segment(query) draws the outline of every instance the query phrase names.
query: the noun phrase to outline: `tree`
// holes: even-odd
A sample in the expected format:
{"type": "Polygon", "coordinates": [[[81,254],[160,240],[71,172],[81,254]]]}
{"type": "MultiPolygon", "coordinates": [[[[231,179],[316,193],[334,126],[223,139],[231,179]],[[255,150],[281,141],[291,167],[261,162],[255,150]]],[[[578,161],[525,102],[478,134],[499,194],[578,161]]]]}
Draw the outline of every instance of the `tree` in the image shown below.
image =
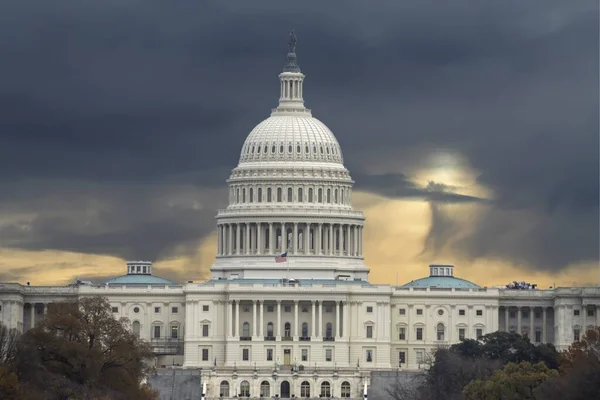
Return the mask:
{"type": "Polygon", "coordinates": [[[13,369],[17,354],[17,346],[20,336],[19,332],[15,329],[9,329],[4,325],[0,323],[0,398],[13,399],[18,399],[25,398],[19,382],[18,376],[13,369]]]}
{"type": "Polygon", "coordinates": [[[147,374],[146,360],[153,356],[148,346],[128,330],[129,321],[123,318],[118,320],[113,317],[110,305],[104,297],[85,297],[76,302],[53,304],[45,318],[40,324],[23,335],[19,343],[16,368],[19,375],[40,398],[91,398],[98,399],[104,396],[114,399],[146,399],[153,398],[154,392],[149,393],[141,385],[142,378],[147,374]]]}
{"type": "Polygon", "coordinates": [[[395,400],[414,400],[420,398],[420,392],[423,382],[423,378],[421,374],[410,376],[405,373],[403,374],[397,373],[392,382],[387,386],[384,389],[385,394],[387,394],[388,398],[395,400]]]}
{"type": "Polygon", "coordinates": [[[595,329],[588,331],[580,340],[573,343],[561,356],[560,376],[547,381],[538,388],[538,392],[542,398],[550,400],[562,400],[566,398],[576,400],[584,400],[596,398],[600,398],[600,326],[595,329]]]}
{"type": "Polygon", "coordinates": [[[496,371],[490,379],[484,380],[478,379],[474,380],[465,387],[463,391],[464,398],[467,400],[510,400],[533,399],[544,399],[535,394],[535,389],[547,380],[558,376],[558,371],[549,368],[543,361],[536,364],[525,362],[520,363],[509,363],[503,368],[496,371]]]}

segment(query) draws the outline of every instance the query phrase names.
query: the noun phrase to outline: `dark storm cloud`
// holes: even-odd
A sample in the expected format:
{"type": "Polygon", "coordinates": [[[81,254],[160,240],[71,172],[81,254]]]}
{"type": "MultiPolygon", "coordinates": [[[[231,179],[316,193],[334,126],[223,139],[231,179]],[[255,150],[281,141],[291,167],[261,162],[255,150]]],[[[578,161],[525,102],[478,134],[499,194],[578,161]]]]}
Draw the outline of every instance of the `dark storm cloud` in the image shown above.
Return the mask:
{"type": "Polygon", "coordinates": [[[367,2],[346,0],[342,9],[335,2],[215,1],[21,1],[11,0],[0,4],[0,217],[0,245],[32,249],[64,249],[142,258],[158,257],[181,244],[191,246],[213,229],[215,209],[226,201],[224,182],[236,161],[245,136],[275,106],[278,88],[277,76],[283,64],[289,28],[297,29],[299,63],[307,75],[305,90],[307,105],[335,131],[358,187],[393,197],[422,198],[433,203],[433,224],[426,245],[432,252],[444,246],[459,227],[449,223],[443,203],[482,202],[443,187],[417,188],[404,170],[426,167],[423,156],[432,148],[447,148],[462,154],[480,174],[479,181],[493,192],[494,198],[471,236],[454,245],[455,249],[471,257],[492,256],[522,262],[540,269],[558,269],[570,263],[598,258],[598,27],[596,2],[552,0],[488,2],[474,1],[367,2]],[[175,207],[166,194],[187,204],[175,207]],[[201,210],[189,204],[200,196],[201,210]],[[510,232],[534,232],[521,237],[510,232]]]}

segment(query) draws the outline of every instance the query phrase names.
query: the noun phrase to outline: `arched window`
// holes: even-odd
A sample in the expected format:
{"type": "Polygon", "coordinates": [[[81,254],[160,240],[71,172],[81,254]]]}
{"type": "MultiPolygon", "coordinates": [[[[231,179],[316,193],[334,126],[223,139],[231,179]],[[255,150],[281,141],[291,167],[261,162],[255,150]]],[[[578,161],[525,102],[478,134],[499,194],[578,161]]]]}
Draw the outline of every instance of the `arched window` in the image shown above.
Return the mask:
{"type": "Polygon", "coordinates": [[[326,325],[326,338],[331,338],[333,337],[332,332],[332,323],[328,322],[326,325]]]}
{"type": "Polygon", "coordinates": [[[283,144],[281,144],[279,150],[279,151],[282,155],[284,151],[284,147],[283,144]]]}
{"type": "Polygon", "coordinates": [[[140,322],[138,321],[134,321],[132,324],[132,330],[134,335],[138,337],[140,336],[140,322]]]}
{"type": "Polygon", "coordinates": [[[266,155],[268,151],[268,147],[266,144],[264,147],[264,152],[266,155]]]}
{"type": "Polygon", "coordinates": [[[342,398],[350,398],[351,396],[351,387],[349,382],[345,381],[341,384],[341,393],[340,393],[342,398]]]}
{"type": "Polygon", "coordinates": [[[271,187],[267,188],[267,202],[271,202],[272,192],[271,188],[269,188],[271,187]]]}
{"type": "Polygon", "coordinates": [[[323,199],[321,198],[323,197],[322,194],[322,188],[319,188],[318,191],[318,200],[317,198],[318,203],[322,203],[323,199]]]}
{"type": "Polygon", "coordinates": [[[308,337],[308,325],[305,321],[303,324],[302,322],[302,337],[308,337]]]}
{"type": "Polygon", "coordinates": [[[313,202],[313,189],[311,188],[309,188],[308,193],[308,202],[311,203],[313,202]]]}
{"type": "Polygon", "coordinates": [[[262,202],[262,188],[258,188],[257,193],[257,202],[262,202]]]}
{"type": "Polygon", "coordinates": [[[282,200],[282,190],[281,188],[277,188],[277,202],[281,202],[282,200]]]}
{"type": "Polygon", "coordinates": [[[331,203],[331,191],[328,187],[327,192],[327,198],[326,196],[327,203],[331,203]]]}
{"type": "Polygon", "coordinates": [[[297,201],[299,202],[303,202],[303,190],[304,189],[300,188],[298,190],[298,196],[297,201]]]}
{"type": "Polygon", "coordinates": [[[329,382],[326,381],[321,384],[321,397],[330,397],[331,395],[331,386],[329,382]]]}
{"type": "Polygon", "coordinates": [[[337,205],[338,201],[338,189],[335,189],[334,192],[334,203],[336,203],[337,205]]]}
{"type": "Polygon", "coordinates": [[[248,381],[242,381],[240,385],[240,397],[250,397],[250,385],[248,381]]]}
{"type": "Polygon", "coordinates": [[[249,324],[248,322],[244,322],[243,324],[242,331],[242,336],[248,338],[246,337],[250,337],[249,328],[249,324]]]}
{"type": "Polygon", "coordinates": [[[266,398],[270,397],[270,385],[268,381],[262,381],[260,385],[260,397],[266,398]]]}
{"type": "Polygon", "coordinates": [[[301,147],[298,143],[297,148],[297,153],[301,153],[301,147]]]}
{"type": "Polygon", "coordinates": [[[267,337],[273,337],[273,323],[271,322],[270,321],[267,325],[267,337]]]}
{"type": "Polygon", "coordinates": [[[257,153],[260,154],[261,152],[261,148],[260,144],[257,148],[257,153]]]}
{"type": "Polygon", "coordinates": [[[305,145],[305,153],[308,154],[309,153],[309,149],[308,145],[305,145]]]}
{"type": "Polygon", "coordinates": [[[251,204],[254,200],[254,193],[253,188],[250,188],[249,191],[249,201],[251,204]]]}
{"type": "Polygon", "coordinates": [[[240,192],[238,187],[236,190],[236,203],[239,203],[240,201],[240,192]]]}
{"type": "Polygon", "coordinates": [[[293,149],[293,148],[291,144],[289,144],[288,149],[288,153],[292,153],[293,149]]]}
{"type": "Polygon", "coordinates": [[[287,200],[288,202],[292,202],[293,200],[293,192],[292,188],[288,188],[287,193],[287,200]]]}
{"type": "Polygon", "coordinates": [[[437,340],[440,341],[444,341],[445,332],[445,328],[442,322],[437,325],[437,340]]]}
{"type": "Polygon", "coordinates": [[[272,145],[272,150],[271,148],[273,155],[276,151],[276,146],[274,145],[272,145]]]}
{"type": "Polygon", "coordinates": [[[288,322],[286,322],[284,326],[284,336],[287,338],[291,337],[291,324],[288,322]]]}
{"type": "Polygon", "coordinates": [[[242,190],[242,202],[245,203],[246,201],[246,190],[244,187],[242,190]]]}
{"type": "Polygon", "coordinates": [[[346,204],[344,202],[344,194],[345,190],[343,189],[341,189],[340,192],[340,197],[341,197],[340,201],[342,204],[346,204]]]}
{"type": "Polygon", "coordinates": [[[301,383],[300,392],[300,397],[304,398],[308,398],[311,396],[310,393],[310,384],[308,381],[304,381],[301,383]]]}
{"type": "Polygon", "coordinates": [[[317,150],[316,145],[313,144],[313,152],[316,156],[317,150]]]}
{"type": "Polygon", "coordinates": [[[230,386],[228,381],[221,381],[220,385],[220,389],[219,391],[220,397],[229,397],[230,395],[230,386]]]}

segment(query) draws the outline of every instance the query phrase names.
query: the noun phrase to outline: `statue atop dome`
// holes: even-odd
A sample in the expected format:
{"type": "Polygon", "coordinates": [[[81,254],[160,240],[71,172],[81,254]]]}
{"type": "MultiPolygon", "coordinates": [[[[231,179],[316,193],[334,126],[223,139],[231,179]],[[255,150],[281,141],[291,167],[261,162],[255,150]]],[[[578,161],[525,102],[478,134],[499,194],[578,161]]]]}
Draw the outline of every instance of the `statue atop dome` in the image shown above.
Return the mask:
{"type": "Polygon", "coordinates": [[[289,43],[288,41],[289,51],[291,53],[295,53],[295,51],[297,40],[294,30],[291,30],[289,37],[289,43]]]}

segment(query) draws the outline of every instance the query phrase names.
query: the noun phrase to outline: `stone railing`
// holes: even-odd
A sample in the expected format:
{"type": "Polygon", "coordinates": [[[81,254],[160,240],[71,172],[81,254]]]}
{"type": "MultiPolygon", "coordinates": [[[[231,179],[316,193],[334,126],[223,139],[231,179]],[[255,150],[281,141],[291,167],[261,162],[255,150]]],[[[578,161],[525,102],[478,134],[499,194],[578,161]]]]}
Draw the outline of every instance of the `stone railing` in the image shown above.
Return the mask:
{"type": "Polygon", "coordinates": [[[256,216],[265,216],[265,214],[271,214],[276,215],[285,210],[286,217],[282,218],[278,218],[276,222],[292,223],[298,221],[285,221],[291,216],[306,217],[337,216],[341,217],[362,218],[364,214],[360,211],[353,210],[346,206],[335,209],[333,205],[319,204],[321,205],[305,204],[301,204],[287,203],[281,202],[279,206],[260,206],[261,203],[249,203],[253,206],[247,208],[248,204],[244,204],[245,208],[235,209],[236,208],[218,210],[217,217],[256,216]]]}

